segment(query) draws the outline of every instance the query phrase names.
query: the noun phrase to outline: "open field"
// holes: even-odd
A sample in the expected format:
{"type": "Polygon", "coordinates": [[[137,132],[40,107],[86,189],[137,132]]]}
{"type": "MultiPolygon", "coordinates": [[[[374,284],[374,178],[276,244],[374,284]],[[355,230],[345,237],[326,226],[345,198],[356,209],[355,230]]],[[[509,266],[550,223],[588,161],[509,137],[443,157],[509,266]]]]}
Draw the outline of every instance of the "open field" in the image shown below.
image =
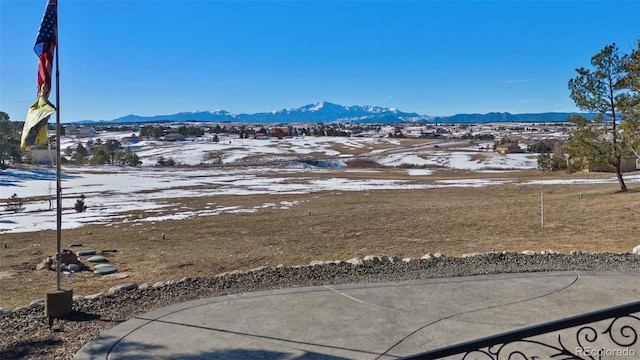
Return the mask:
{"type": "MultiPolygon", "coordinates": [[[[640,198],[638,173],[625,174],[631,193],[620,194],[613,173],[546,174],[536,170],[535,154],[498,154],[490,150],[490,143],[418,139],[305,137],[280,140],[240,139],[222,136],[219,143],[203,140],[179,143],[144,141],[136,146],[144,166],[138,168],[65,166],[63,180],[63,217],[62,248],[82,242],[81,249],[116,250],[105,255],[126,279],[108,279],[87,271],[62,276],[62,286],[74,289],[74,294],[87,295],[108,290],[111,286],[124,282],[148,283],[192,277],[209,277],[226,272],[268,266],[309,264],[312,260],[342,260],[369,255],[415,257],[438,252],[451,256],[490,251],[554,250],[565,254],[577,249],[586,252],[630,252],[638,243],[637,208],[640,198]],[[87,212],[76,213],[72,207],[81,194],[86,196],[87,212]],[[153,166],[159,157],[176,159],[180,167],[153,166]],[[545,228],[541,228],[541,193],[545,203],[545,228]],[[310,166],[308,159],[331,162],[330,166],[310,166]]],[[[33,270],[40,261],[55,254],[55,210],[48,206],[56,184],[52,169],[10,169],[0,173],[0,198],[6,199],[15,193],[25,200],[25,212],[0,212],[0,255],[0,307],[15,308],[40,298],[56,285],[55,272],[33,270]]],[[[63,146],[69,146],[78,140],[69,137],[63,146]]],[[[108,134],[113,138],[129,134],[108,134]]]]}
{"type": "MultiPolygon", "coordinates": [[[[640,200],[640,192],[617,193],[617,184],[600,180],[611,179],[611,174],[544,174],[534,170],[497,173],[433,170],[428,177],[408,176],[406,170],[380,169],[376,171],[315,173],[314,178],[357,180],[361,178],[384,180],[406,178],[409,182],[392,189],[363,188],[350,191],[336,189],[304,193],[264,193],[240,195],[227,194],[178,197],[156,198],[166,212],[173,214],[204,211],[211,208],[248,209],[253,211],[221,211],[212,216],[159,217],[159,221],[130,221],[158,215],[142,210],[126,211],[126,216],[109,223],[88,224],[63,231],[63,247],[74,242],[81,242],[84,248],[118,250],[107,256],[120,272],[128,274],[125,280],[108,280],[89,271],[63,276],[62,284],[81,296],[103,291],[121,282],[150,282],[176,280],[186,276],[207,277],[234,270],[247,270],[261,266],[304,265],[313,260],[332,260],[383,254],[404,257],[419,257],[429,252],[455,256],[474,252],[539,250],[550,249],[565,253],[575,250],[587,252],[630,252],[638,243],[637,207],[640,200]],[[460,186],[414,188],[411,184],[439,184],[449,182],[460,186]],[[545,227],[541,228],[540,193],[545,200],[545,227]],[[469,187],[470,182],[482,185],[469,187]]],[[[0,249],[0,307],[24,306],[55,286],[55,272],[34,270],[35,265],[46,257],[55,254],[55,231],[0,233],[0,242],[7,242],[10,247],[0,249]]],[[[293,183],[312,174],[299,173],[286,179],[293,183]]],[[[203,190],[208,186],[194,187],[189,190],[203,190]]],[[[630,181],[629,185],[632,190],[638,186],[630,181]]]]}

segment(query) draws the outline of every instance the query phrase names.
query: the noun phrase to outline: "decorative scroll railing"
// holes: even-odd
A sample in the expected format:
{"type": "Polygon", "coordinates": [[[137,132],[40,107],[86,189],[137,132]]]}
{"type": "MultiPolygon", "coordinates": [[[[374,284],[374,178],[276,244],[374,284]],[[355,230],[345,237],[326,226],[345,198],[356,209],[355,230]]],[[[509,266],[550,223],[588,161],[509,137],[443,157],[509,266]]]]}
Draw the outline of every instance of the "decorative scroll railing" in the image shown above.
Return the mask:
{"type": "Polygon", "coordinates": [[[425,352],[404,358],[417,360],[438,359],[457,355],[463,360],[479,359],[494,360],[534,360],[543,359],[566,360],[640,359],[640,343],[638,339],[640,330],[640,301],[546,323],[425,352]]]}

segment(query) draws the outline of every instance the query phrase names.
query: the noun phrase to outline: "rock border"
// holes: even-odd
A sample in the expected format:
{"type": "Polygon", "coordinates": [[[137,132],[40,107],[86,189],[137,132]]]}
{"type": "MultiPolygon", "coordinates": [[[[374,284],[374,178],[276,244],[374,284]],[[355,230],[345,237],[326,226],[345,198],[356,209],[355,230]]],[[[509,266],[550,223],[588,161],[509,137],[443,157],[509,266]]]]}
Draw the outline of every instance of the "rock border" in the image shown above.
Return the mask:
{"type": "MultiPolygon", "coordinates": [[[[640,256],[640,245],[635,248],[633,253],[597,253],[589,254],[576,250],[567,255],[559,253],[550,249],[538,252],[527,250],[518,253],[504,251],[500,252],[494,251],[464,254],[459,257],[448,257],[441,253],[428,253],[419,258],[400,258],[395,256],[379,255],[368,255],[362,258],[356,257],[346,260],[315,260],[306,265],[285,266],[281,264],[275,267],[263,266],[244,271],[238,270],[213,275],[210,279],[226,279],[232,281],[236,278],[246,276],[261,276],[268,272],[280,270],[320,270],[327,267],[349,267],[355,269],[370,266],[407,266],[419,271],[421,266],[427,267],[444,261],[455,262],[465,261],[470,262],[491,263],[496,265],[496,272],[481,271],[477,274],[472,271],[467,275],[473,275],[495,273],[504,273],[503,269],[498,268],[502,261],[512,261],[517,268],[521,259],[531,260],[538,257],[540,265],[548,265],[545,267],[533,268],[527,267],[519,269],[522,271],[506,271],[506,273],[539,271],[581,270],[573,266],[551,266],[554,260],[566,260],[570,258],[576,259],[580,257],[640,256]]],[[[98,293],[87,295],[74,295],[73,300],[75,302],[95,300],[137,290],[158,289],[174,285],[187,283],[206,278],[183,277],[182,279],[139,284],[130,282],[114,285],[105,293],[98,293]]],[[[19,307],[13,310],[0,307],[0,316],[7,315],[26,309],[44,307],[44,298],[31,301],[27,307],[19,307]]],[[[605,258],[598,261],[604,264],[613,263],[605,258]]],[[[640,257],[638,257],[638,270],[640,270],[640,257]]]]}

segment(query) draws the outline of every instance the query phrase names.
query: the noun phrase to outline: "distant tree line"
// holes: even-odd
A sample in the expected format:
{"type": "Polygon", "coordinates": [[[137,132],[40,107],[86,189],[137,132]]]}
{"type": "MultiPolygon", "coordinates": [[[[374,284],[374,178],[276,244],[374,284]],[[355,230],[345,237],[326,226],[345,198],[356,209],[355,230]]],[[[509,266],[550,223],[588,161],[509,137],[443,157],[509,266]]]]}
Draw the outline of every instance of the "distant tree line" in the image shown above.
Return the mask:
{"type": "Polygon", "coordinates": [[[484,141],[493,141],[496,137],[492,134],[486,133],[474,134],[470,132],[464,134],[460,137],[463,139],[475,140],[484,141]]]}
{"type": "Polygon", "coordinates": [[[69,162],[73,164],[108,165],[133,166],[137,166],[141,164],[139,157],[132,151],[130,147],[122,148],[120,141],[112,139],[104,141],[97,139],[96,141],[90,140],[84,145],[78,142],[75,153],[71,147],[65,150],[66,154],[71,156],[69,162]]]}
{"type": "Polygon", "coordinates": [[[20,146],[20,130],[15,122],[11,122],[7,113],[0,111],[0,169],[6,169],[11,164],[22,164],[23,152],[20,146]]]}
{"type": "Polygon", "coordinates": [[[164,126],[160,125],[159,126],[155,126],[147,125],[149,126],[144,126],[140,128],[140,132],[139,136],[140,138],[151,139],[151,138],[156,139],[160,139],[163,135],[164,137],[165,132],[168,128],[164,126]]]}

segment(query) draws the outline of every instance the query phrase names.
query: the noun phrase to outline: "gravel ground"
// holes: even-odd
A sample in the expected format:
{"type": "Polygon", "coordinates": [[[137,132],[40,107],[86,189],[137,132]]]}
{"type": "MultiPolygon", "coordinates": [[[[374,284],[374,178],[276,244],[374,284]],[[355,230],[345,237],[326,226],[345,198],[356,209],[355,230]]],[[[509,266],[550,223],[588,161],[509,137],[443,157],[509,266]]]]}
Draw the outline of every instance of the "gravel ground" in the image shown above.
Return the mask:
{"type": "Polygon", "coordinates": [[[266,268],[234,273],[208,278],[186,278],[157,287],[141,285],[138,289],[89,299],[79,297],[75,299],[72,312],[63,319],[55,320],[53,327],[49,328],[42,303],[0,314],[0,359],[70,359],[86,343],[103,331],[131,318],[168,305],[197,299],[231,294],[282,288],[365,282],[379,282],[504,273],[577,270],[600,271],[640,271],[640,256],[629,254],[541,254],[529,255],[509,253],[490,253],[476,256],[457,258],[443,256],[405,261],[396,258],[378,257],[369,257],[357,264],[346,262],[327,262],[309,266],[266,268]]]}

